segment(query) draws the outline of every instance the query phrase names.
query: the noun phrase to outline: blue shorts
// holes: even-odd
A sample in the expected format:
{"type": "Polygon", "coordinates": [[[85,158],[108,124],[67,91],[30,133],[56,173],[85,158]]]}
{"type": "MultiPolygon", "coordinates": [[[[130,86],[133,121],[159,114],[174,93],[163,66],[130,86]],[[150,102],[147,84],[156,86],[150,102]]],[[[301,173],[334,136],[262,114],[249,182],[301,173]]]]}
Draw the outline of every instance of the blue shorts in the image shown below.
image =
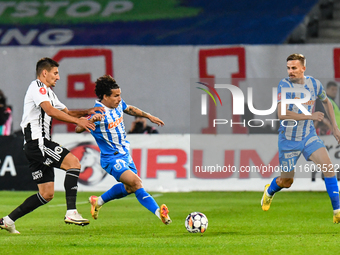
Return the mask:
{"type": "Polygon", "coordinates": [[[105,157],[101,157],[101,165],[104,170],[108,173],[112,175],[118,182],[122,173],[128,170],[130,170],[136,174],[137,174],[137,170],[132,158],[128,152],[124,155],[119,154],[115,156],[105,157]]]}
{"type": "Polygon", "coordinates": [[[314,130],[306,137],[301,141],[295,141],[287,140],[284,134],[280,133],[278,142],[280,167],[282,167],[282,171],[289,172],[293,170],[301,154],[301,152],[307,161],[312,153],[320,148],[325,147],[323,141],[319,138],[314,130]]]}

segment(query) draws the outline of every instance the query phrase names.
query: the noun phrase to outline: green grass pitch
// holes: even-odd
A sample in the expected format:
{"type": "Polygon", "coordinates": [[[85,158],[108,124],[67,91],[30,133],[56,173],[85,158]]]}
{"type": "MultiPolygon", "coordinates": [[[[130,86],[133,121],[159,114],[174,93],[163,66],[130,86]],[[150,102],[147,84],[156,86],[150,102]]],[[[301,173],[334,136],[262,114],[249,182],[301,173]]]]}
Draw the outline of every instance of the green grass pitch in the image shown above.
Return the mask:
{"type": "MultiPolygon", "coordinates": [[[[20,236],[11,234],[4,230],[0,231],[1,246],[0,254],[145,254],[261,254],[337,254],[339,249],[339,239],[340,225],[332,224],[332,213],[331,204],[326,192],[282,192],[277,194],[273,201],[271,209],[266,213],[261,210],[260,203],[262,192],[200,192],[178,193],[151,193],[159,204],[167,203],[173,223],[166,226],[152,214],[139,204],[133,195],[105,204],[100,212],[98,220],[93,220],[90,215],[90,206],[86,201],[90,194],[100,195],[100,192],[78,192],[78,210],[85,217],[92,219],[89,225],[84,227],[67,225],[63,222],[65,211],[65,201],[63,192],[56,192],[55,197],[51,202],[20,219],[16,223],[16,228],[21,232],[20,236]],[[203,234],[192,234],[187,232],[184,226],[184,221],[187,215],[194,211],[201,211],[208,217],[209,223],[207,231],[203,234]]],[[[0,215],[5,216],[28,196],[35,192],[1,191],[0,196],[1,200],[0,215]]]]}

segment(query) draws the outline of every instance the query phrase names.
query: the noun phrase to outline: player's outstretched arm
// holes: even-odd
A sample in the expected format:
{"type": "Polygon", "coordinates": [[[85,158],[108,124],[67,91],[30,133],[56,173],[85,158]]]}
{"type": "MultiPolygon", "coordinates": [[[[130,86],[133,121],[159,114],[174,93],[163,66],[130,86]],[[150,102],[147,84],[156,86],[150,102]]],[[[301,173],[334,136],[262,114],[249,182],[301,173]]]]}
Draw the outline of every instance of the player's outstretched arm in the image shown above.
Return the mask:
{"type": "Polygon", "coordinates": [[[149,113],[147,113],[140,109],[134,106],[128,105],[126,109],[125,108],[124,113],[128,114],[132,116],[143,117],[147,118],[153,123],[157,124],[159,126],[164,126],[164,122],[157,117],[154,116],[149,113]]]}
{"type": "MultiPolygon", "coordinates": [[[[89,120],[89,122],[94,123],[97,121],[100,121],[103,117],[104,119],[104,115],[100,114],[94,114],[89,120]]],[[[86,130],[86,129],[78,125],[77,124],[75,131],[77,133],[81,133],[86,130]]],[[[87,121],[87,118],[83,117],[81,117],[81,119],[86,119],[87,121]]]]}
{"type": "Polygon", "coordinates": [[[78,118],[83,117],[89,115],[96,114],[94,113],[99,112],[104,113],[105,111],[104,107],[96,107],[85,110],[69,110],[66,108],[61,111],[63,111],[68,114],[74,117],[78,118]]]}
{"type": "Polygon", "coordinates": [[[64,122],[73,123],[78,125],[84,128],[85,130],[90,131],[89,129],[95,130],[95,125],[86,119],[81,118],[83,119],[76,118],[72,116],[67,114],[64,112],[57,109],[53,107],[49,101],[45,101],[40,104],[41,108],[45,111],[45,113],[51,117],[64,122]]]}

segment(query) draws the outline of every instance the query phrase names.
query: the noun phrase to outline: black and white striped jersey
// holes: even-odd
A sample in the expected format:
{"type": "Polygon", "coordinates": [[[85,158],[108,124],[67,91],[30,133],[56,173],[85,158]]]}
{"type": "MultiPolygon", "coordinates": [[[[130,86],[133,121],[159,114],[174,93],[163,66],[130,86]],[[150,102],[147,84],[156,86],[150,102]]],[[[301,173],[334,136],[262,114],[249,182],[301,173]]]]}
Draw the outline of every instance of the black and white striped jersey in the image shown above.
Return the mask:
{"type": "Polygon", "coordinates": [[[38,79],[37,80],[32,81],[26,93],[24,100],[24,104],[22,121],[20,125],[25,136],[25,142],[37,139],[41,139],[45,138],[51,141],[51,132],[52,118],[45,113],[40,104],[45,101],[49,101],[53,107],[59,110],[63,110],[67,107],[61,103],[53,91],[38,79]]]}

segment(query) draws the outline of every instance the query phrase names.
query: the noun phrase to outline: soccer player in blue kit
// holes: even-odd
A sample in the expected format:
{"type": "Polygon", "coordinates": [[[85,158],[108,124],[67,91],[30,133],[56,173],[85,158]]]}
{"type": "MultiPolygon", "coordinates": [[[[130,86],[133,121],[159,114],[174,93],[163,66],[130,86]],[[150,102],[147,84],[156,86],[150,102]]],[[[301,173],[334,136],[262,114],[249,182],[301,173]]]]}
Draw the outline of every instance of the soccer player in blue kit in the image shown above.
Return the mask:
{"type": "MultiPolygon", "coordinates": [[[[338,183],[332,163],[323,142],[317,135],[313,123],[314,120],[320,121],[324,118],[324,114],[320,112],[312,112],[317,97],[321,100],[332,125],[332,133],[339,144],[340,140],[340,133],[335,119],[332,105],[326,94],[320,81],[310,76],[305,76],[304,73],[306,69],[306,60],[304,56],[300,54],[291,54],[287,59],[287,70],[289,77],[281,80],[278,86],[278,116],[281,122],[284,120],[284,125],[281,123],[279,130],[279,137],[278,141],[280,165],[282,169],[280,177],[274,178],[271,183],[266,185],[261,202],[262,210],[266,211],[269,210],[274,194],[284,188],[288,188],[292,185],[294,176],[296,162],[302,153],[307,160],[313,161],[317,166],[321,166],[325,179],[326,189],[331,201],[333,209],[333,223],[340,223],[340,213],[339,192],[338,183]],[[286,116],[281,113],[281,92],[282,88],[299,88],[307,89],[311,95],[310,100],[303,105],[312,115],[306,115],[294,104],[287,104],[286,116]]],[[[302,93],[296,92],[286,92],[286,98],[289,99],[303,98],[302,93]]]]}
{"type": "MultiPolygon", "coordinates": [[[[147,193],[142,186],[142,182],[137,174],[137,170],[129,152],[129,143],[126,138],[125,126],[123,120],[123,112],[133,116],[139,116],[147,118],[155,124],[163,126],[164,122],[158,118],[131,105],[127,105],[121,97],[121,89],[113,78],[108,75],[104,75],[96,80],[95,93],[99,99],[94,106],[104,107],[105,111],[104,115],[98,112],[97,114],[91,116],[90,120],[95,124],[95,130],[91,132],[97,143],[101,152],[101,165],[105,171],[112,175],[119,182],[99,197],[93,195],[88,199],[91,204],[91,216],[97,220],[99,211],[103,204],[115,199],[123,198],[131,193],[135,193],[137,200],[146,208],[158,217],[166,225],[171,223],[167,206],[164,204],[159,207],[154,198],[147,193]]],[[[75,131],[78,133],[84,131],[84,128],[77,126],[75,131]]]]}

